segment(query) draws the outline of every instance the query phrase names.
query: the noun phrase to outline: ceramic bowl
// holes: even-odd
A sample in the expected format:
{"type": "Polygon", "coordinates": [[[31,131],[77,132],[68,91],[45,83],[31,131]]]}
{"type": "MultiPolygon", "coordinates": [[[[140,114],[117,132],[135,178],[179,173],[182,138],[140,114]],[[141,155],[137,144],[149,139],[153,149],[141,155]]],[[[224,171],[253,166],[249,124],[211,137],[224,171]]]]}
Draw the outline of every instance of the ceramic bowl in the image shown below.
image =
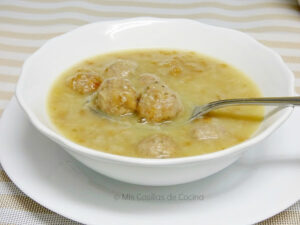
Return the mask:
{"type": "Polygon", "coordinates": [[[102,174],[126,182],[144,185],[171,185],[189,182],[209,176],[225,168],[237,160],[248,147],[258,143],[269,135],[285,121],[292,112],[292,108],[286,108],[274,113],[268,108],[266,112],[267,117],[262,123],[258,131],[249,139],[239,144],[221,151],[198,156],[169,159],[154,159],[134,158],[116,155],[90,149],[72,142],[56,132],[51,123],[47,113],[46,106],[48,92],[54,81],[62,72],[76,63],[88,57],[114,51],[129,49],[160,48],[166,48],[190,50],[205,54],[224,61],[238,68],[250,77],[259,87],[262,91],[264,96],[293,96],[294,79],[292,74],[278,54],[264,46],[246,34],[232,30],[208,25],[191,20],[182,19],[134,18],[129,19],[88,24],[60,36],[54,38],[47,42],[25,61],[17,87],[16,93],[17,99],[32,123],[39,131],[60,145],[65,150],[85,165],[102,174]]]}

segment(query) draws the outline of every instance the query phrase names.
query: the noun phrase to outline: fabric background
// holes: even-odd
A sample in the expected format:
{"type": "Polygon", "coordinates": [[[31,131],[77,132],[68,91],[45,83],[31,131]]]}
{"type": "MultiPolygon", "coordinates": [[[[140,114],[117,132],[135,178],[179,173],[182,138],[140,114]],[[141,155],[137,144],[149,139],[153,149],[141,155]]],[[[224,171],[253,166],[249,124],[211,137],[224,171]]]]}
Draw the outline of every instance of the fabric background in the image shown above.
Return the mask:
{"type": "MultiPolygon", "coordinates": [[[[206,0],[199,1],[191,0],[99,0],[0,0],[0,115],[13,95],[23,61],[47,40],[81,25],[92,22],[140,16],[154,16],[167,18],[180,17],[193,19],[210,24],[236,29],[247,33],[280,54],[289,67],[294,73],[296,80],[295,90],[300,94],[300,10],[296,0],[206,0]]],[[[27,197],[12,183],[0,166],[0,224],[77,224],[44,208],[27,197]]],[[[281,213],[267,220],[260,223],[260,225],[300,225],[300,201],[293,206],[281,213]]]]}

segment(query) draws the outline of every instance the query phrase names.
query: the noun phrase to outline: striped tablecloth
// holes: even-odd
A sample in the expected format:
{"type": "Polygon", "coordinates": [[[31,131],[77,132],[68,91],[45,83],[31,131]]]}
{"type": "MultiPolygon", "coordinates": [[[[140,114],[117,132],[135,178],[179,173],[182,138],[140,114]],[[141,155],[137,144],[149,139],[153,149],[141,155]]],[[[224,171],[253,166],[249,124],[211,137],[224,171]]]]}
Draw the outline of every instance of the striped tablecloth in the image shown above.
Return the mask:
{"type": "MultiPolygon", "coordinates": [[[[23,61],[47,40],[53,37],[87,23],[108,20],[141,16],[172,17],[190,18],[210,24],[233,28],[247,33],[279,53],[296,76],[296,91],[300,94],[300,10],[296,0],[204,0],[188,0],[182,1],[176,0],[74,0],[0,0],[0,115],[13,95],[23,61]]],[[[23,194],[9,179],[0,167],[0,224],[76,224],[76,223],[51,212],[33,201],[23,194]]],[[[300,201],[285,211],[261,223],[265,225],[300,225],[300,201]]]]}

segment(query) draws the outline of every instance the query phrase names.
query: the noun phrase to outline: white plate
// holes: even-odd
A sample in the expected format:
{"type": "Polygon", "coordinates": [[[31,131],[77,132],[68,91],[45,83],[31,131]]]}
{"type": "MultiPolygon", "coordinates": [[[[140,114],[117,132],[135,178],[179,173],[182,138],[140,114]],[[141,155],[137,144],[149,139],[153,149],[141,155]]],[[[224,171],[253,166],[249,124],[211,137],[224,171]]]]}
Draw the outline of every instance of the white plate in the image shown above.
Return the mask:
{"type": "Polygon", "coordinates": [[[126,225],[166,224],[174,225],[178,224],[233,225],[253,224],[280,212],[300,199],[300,144],[299,140],[300,124],[300,109],[296,109],[288,121],[270,137],[258,145],[249,150],[237,163],[217,174],[196,182],[182,185],[165,187],[151,187],[132,185],[113,180],[98,174],[88,169],[70,156],[57,145],[36,131],[28,121],[14,98],[2,116],[0,131],[0,157],[3,168],[15,184],[27,195],[42,205],[59,214],[85,224],[126,225]],[[195,197],[197,200],[179,200],[183,195],[195,197]],[[131,200],[122,199],[121,193],[127,194],[131,195],[131,200]],[[168,200],[170,194],[176,196],[177,200],[168,200]],[[148,197],[148,200],[141,200],[140,197],[148,197]],[[152,200],[156,198],[161,198],[166,200],[152,200]]]}

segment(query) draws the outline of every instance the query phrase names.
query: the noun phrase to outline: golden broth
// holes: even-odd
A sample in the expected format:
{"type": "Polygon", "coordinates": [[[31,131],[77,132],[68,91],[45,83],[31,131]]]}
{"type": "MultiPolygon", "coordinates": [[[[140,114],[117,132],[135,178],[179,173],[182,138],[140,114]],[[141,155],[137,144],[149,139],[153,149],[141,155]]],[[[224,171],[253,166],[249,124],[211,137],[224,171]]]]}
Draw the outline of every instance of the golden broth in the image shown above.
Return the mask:
{"type": "Polygon", "coordinates": [[[56,80],[49,94],[48,103],[48,113],[58,132],[69,139],[81,145],[97,150],[114,154],[136,157],[145,157],[137,152],[137,146],[140,141],[149,136],[157,133],[166,135],[173,138],[177,146],[177,150],[172,157],[183,157],[215,152],[239,143],[249,138],[257,129],[263,119],[264,109],[260,106],[240,106],[228,107],[211,112],[202,119],[189,123],[185,123],[191,114],[195,106],[222,99],[233,98],[261,97],[261,93],[255,84],[240,71],[225,63],[207,56],[185,51],[165,50],[136,50],[117,52],[98,56],[82,61],[66,71],[56,80]],[[156,75],[174,91],[178,93],[184,109],[173,121],[160,124],[146,123],[140,123],[138,118],[135,114],[131,115],[116,117],[112,120],[102,117],[84,106],[88,96],[77,93],[66,85],[66,79],[80,70],[94,71],[101,76],[107,65],[118,59],[134,60],[138,65],[134,73],[130,74],[128,78],[134,85],[137,92],[141,91],[138,81],[139,76],[144,73],[151,73],[156,75]],[[210,135],[211,131],[206,132],[204,124],[213,125],[213,132],[218,133],[210,135]],[[203,128],[206,133],[202,138],[203,128]]]}

